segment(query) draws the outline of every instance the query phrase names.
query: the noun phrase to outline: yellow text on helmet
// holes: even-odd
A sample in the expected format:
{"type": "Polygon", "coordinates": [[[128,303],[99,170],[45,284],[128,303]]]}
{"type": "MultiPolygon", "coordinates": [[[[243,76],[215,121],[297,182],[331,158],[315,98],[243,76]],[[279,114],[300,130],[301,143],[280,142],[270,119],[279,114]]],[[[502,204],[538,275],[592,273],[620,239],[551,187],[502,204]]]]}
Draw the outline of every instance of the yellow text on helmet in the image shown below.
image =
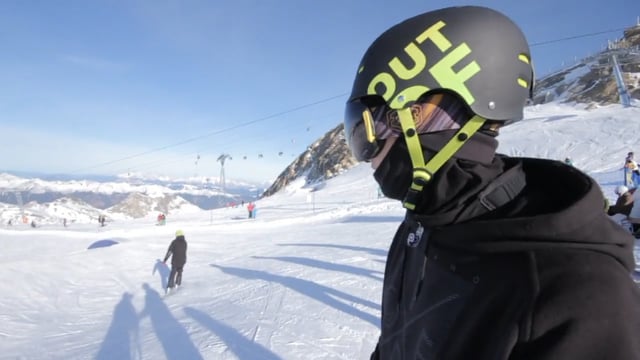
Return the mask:
{"type": "Polygon", "coordinates": [[[417,100],[419,96],[430,90],[426,85],[414,85],[397,91],[397,80],[410,80],[423,73],[426,68],[435,81],[443,88],[451,89],[461,96],[468,105],[474,104],[475,98],[464,83],[482,70],[475,60],[471,61],[458,72],[453,71],[453,67],[473,52],[465,42],[453,48],[452,44],[440,30],[447,25],[442,21],[438,21],[416,37],[415,41],[408,44],[404,49],[415,64],[410,68],[404,65],[397,56],[388,62],[391,72],[381,72],[372,78],[366,93],[373,95],[377,94],[376,90],[379,85],[383,85],[385,90],[381,96],[388,102],[393,98],[389,105],[393,108],[402,108],[407,102],[417,100]],[[417,46],[430,39],[442,53],[449,52],[436,63],[427,69],[428,62],[427,55],[417,46]]]}

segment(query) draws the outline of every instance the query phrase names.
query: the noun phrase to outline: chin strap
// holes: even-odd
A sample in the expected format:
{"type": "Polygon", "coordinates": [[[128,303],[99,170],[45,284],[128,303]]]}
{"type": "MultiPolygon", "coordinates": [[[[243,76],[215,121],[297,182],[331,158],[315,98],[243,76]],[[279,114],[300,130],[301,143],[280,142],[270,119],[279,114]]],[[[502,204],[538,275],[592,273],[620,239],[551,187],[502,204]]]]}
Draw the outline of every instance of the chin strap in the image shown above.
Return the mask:
{"type": "Polygon", "coordinates": [[[413,167],[413,175],[411,185],[403,202],[403,206],[409,210],[415,210],[418,195],[426,184],[431,180],[434,173],[461,148],[468,139],[479,130],[486,120],[481,117],[476,115],[466,122],[447,143],[436,154],[428,163],[425,163],[422,148],[410,108],[405,108],[397,111],[413,167]]]}

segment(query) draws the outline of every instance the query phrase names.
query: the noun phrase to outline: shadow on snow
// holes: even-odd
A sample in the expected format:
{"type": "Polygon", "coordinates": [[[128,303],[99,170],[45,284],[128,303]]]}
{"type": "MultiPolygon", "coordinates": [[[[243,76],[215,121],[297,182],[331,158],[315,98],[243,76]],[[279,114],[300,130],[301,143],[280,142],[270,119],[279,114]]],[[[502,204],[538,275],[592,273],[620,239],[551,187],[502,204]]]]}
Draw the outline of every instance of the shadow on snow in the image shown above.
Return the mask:
{"type": "Polygon", "coordinates": [[[352,274],[372,278],[378,280],[382,280],[382,276],[376,276],[376,274],[382,275],[383,273],[379,271],[357,267],[349,265],[337,264],[308,258],[284,256],[278,257],[274,257],[252,256],[256,259],[260,259],[277,260],[316,268],[352,274]]]}
{"type": "Polygon", "coordinates": [[[168,265],[163,262],[159,259],[157,259],[153,269],[152,274],[153,275],[157,272],[158,272],[160,279],[160,283],[161,289],[165,289],[167,288],[169,273],[170,275],[170,269],[168,265]]]}
{"type": "MultiPolygon", "coordinates": [[[[95,360],[131,360],[144,358],[140,345],[139,334],[139,321],[148,316],[158,339],[162,346],[167,359],[204,359],[190,339],[189,335],[182,325],[175,319],[157,291],[153,290],[147,283],[142,286],[146,293],[144,309],[138,314],[132,303],[133,295],[127,292],[123,294],[121,299],[115,307],[111,324],[96,356],[95,360]]],[[[268,360],[279,360],[282,359],[262,345],[252,342],[230,326],[214,319],[205,313],[187,306],[184,310],[186,314],[217,335],[236,355],[241,360],[263,359],[268,360]]]]}
{"type": "Polygon", "coordinates": [[[185,328],[175,319],[166,305],[160,296],[160,294],[145,283],[143,287],[145,291],[145,306],[138,316],[140,320],[148,315],[154,330],[164,350],[167,359],[171,360],[192,359],[202,359],[202,357],[197,349],[192,342],[185,328]]]}
{"type": "Polygon", "coordinates": [[[307,280],[286,276],[271,274],[265,272],[240,268],[222,266],[214,264],[210,264],[211,267],[217,268],[226,273],[249,280],[262,280],[268,282],[278,283],[302,294],[308,296],[336,309],[364,320],[379,328],[380,327],[379,320],[374,316],[335,299],[340,298],[348,302],[357,303],[379,311],[379,305],[373,302],[359,298],[344,292],[307,280]]]}
{"type": "Polygon", "coordinates": [[[138,334],[139,323],[136,311],[131,301],[133,295],[127,292],[122,295],[122,298],[113,311],[113,319],[102,344],[96,356],[96,360],[104,360],[117,359],[128,360],[141,358],[140,343],[139,345],[138,334]]]}
{"type": "Polygon", "coordinates": [[[204,312],[188,307],[184,309],[186,314],[216,335],[227,344],[228,348],[241,360],[251,360],[255,359],[274,360],[282,359],[262,345],[251,341],[245,337],[236,330],[229,326],[221,322],[214,319],[204,312]]]}
{"type": "Polygon", "coordinates": [[[119,244],[119,242],[115,240],[109,239],[102,239],[104,240],[99,240],[94,242],[87,247],[87,249],[93,249],[107,247],[117,244],[119,244]]]}
{"type": "Polygon", "coordinates": [[[391,222],[399,225],[403,221],[404,217],[402,216],[367,216],[357,215],[355,216],[350,216],[343,219],[340,223],[374,223],[391,222]]]}
{"type": "Polygon", "coordinates": [[[373,248],[345,245],[332,244],[322,243],[285,243],[283,244],[276,244],[279,246],[291,246],[314,247],[319,247],[334,248],[343,250],[347,250],[361,252],[365,252],[374,255],[379,256],[386,257],[387,253],[387,250],[384,250],[373,248]]]}

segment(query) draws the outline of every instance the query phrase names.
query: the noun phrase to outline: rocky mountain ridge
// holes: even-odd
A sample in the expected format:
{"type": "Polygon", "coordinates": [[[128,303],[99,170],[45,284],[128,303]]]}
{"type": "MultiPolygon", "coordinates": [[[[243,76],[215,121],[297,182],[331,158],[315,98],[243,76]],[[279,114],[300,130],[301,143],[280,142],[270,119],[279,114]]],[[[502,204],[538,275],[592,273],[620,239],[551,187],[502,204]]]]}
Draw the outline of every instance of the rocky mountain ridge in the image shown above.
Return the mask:
{"type": "Polygon", "coordinates": [[[584,103],[594,106],[610,104],[619,102],[619,92],[614,73],[614,56],[620,68],[622,77],[630,97],[636,99],[640,99],[640,24],[626,29],[623,33],[623,37],[608,44],[606,49],[594,55],[585,58],[566,68],[538,79],[535,86],[533,100],[534,104],[541,104],[554,101],[584,103]]]}
{"type": "Polygon", "coordinates": [[[357,162],[352,156],[344,139],[343,128],[343,124],[341,123],[307,148],[308,149],[295,159],[276,179],[273,183],[262,195],[262,197],[269,196],[276,193],[294,180],[302,176],[306,178],[307,184],[312,185],[333,177],[354,166],[357,162]]]}

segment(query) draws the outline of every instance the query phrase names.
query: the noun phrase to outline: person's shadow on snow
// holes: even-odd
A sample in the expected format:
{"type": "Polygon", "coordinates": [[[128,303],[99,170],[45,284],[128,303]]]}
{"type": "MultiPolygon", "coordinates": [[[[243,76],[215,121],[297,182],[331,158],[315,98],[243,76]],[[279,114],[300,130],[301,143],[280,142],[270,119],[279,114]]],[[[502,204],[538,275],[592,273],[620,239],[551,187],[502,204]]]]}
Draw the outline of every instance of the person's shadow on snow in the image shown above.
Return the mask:
{"type": "Polygon", "coordinates": [[[175,319],[158,292],[157,292],[146,283],[142,286],[145,291],[145,307],[139,314],[140,321],[147,316],[150,318],[152,326],[160,343],[161,343],[167,359],[171,360],[194,359],[203,359],[197,348],[193,344],[185,328],[175,319]]]}
{"type": "Polygon", "coordinates": [[[120,301],[115,307],[113,313],[113,318],[110,326],[95,359],[100,360],[119,359],[128,360],[141,358],[141,352],[138,334],[139,325],[136,311],[131,300],[133,295],[125,291],[120,301]]]}
{"type": "Polygon", "coordinates": [[[170,269],[168,265],[167,265],[159,259],[157,259],[153,269],[152,274],[153,275],[157,272],[159,273],[160,279],[160,284],[162,289],[166,289],[168,284],[168,278],[170,273],[170,269]]]}
{"type": "Polygon", "coordinates": [[[278,283],[282,285],[334,308],[345,313],[352,315],[379,327],[380,323],[376,317],[359,309],[355,306],[348,304],[357,304],[368,307],[375,310],[379,310],[379,305],[373,302],[363,299],[342,291],[338,290],[304,279],[288,276],[279,275],[250,269],[222,266],[213,264],[209,266],[219,269],[225,273],[249,280],[262,280],[268,282],[278,283]]]}
{"type": "Polygon", "coordinates": [[[213,318],[208,314],[196,309],[187,306],[184,310],[186,314],[194,319],[203,326],[218,336],[221,340],[225,342],[229,350],[233,352],[239,360],[251,360],[255,359],[268,360],[280,360],[280,357],[264,346],[249,339],[237,330],[226,324],[213,318]]]}

